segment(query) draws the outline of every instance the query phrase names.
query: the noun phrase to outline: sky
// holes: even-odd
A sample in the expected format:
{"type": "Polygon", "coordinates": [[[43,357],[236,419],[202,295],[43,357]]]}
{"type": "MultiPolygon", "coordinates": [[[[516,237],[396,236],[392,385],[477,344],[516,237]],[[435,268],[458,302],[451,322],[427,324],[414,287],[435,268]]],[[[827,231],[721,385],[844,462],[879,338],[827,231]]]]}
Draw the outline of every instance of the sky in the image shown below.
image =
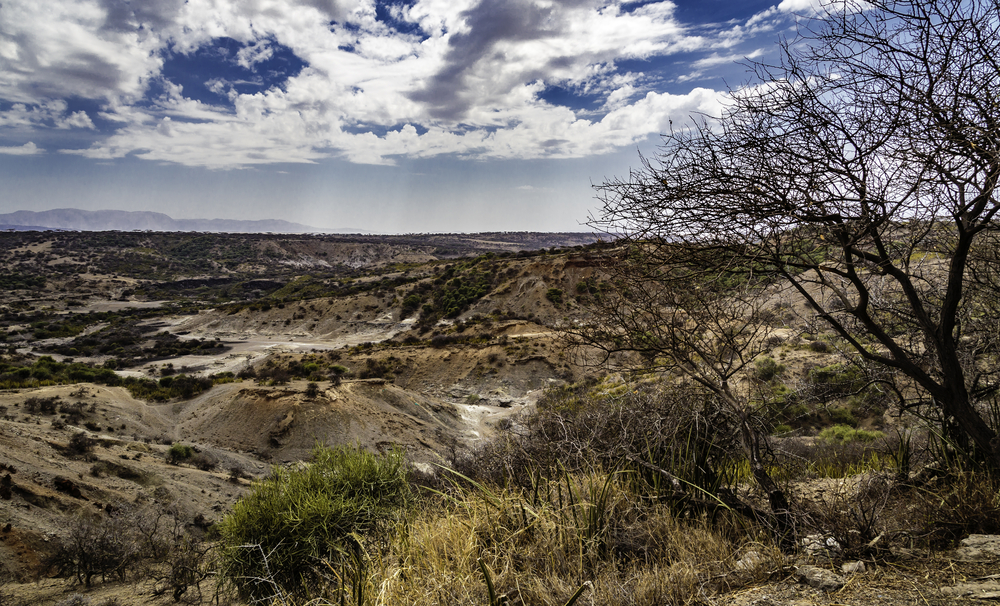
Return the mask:
{"type": "Polygon", "coordinates": [[[665,1],[569,0],[1,0],[0,11],[0,213],[61,208],[151,210],[179,219],[282,219],[317,227],[379,233],[513,231],[586,231],[587,217],[600,211],[593,187],[638,165],[639,154],[654,155],[661,134],[696,117],[719,115],[730,92],[750,82],[743,60],[776,60],[778,39],[794,38],[797,19],[809,13],[811,0],[685,0],[665,1]]]}

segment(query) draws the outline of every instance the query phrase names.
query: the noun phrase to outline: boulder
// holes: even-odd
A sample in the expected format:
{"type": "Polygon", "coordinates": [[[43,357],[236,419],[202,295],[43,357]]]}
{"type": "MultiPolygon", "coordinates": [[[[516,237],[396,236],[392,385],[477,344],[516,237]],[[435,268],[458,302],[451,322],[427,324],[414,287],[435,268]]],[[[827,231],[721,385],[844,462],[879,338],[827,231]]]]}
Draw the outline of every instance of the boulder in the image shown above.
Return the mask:
{"type": "Polygon", "coordinates": [[[945,595],[951,597],[969,597],[982,600],[996,600],[1000,599],[1000,583],[993,581],[988,582],[970,583],[965,583],[950,587],[943,587],[940,591],[945,595]]]}
{"type": "Polygon", "coordinates": [[[1000,560],[1000,535],[990,535],[974,534],[960,541],[960,546],[955,552],[955,559],[960,561],[975,562],[987,562],[1000,560]]]}
{"type": "Polygon", "coordinates": [[[796,569],[795,576],[797,580],[810,586],[827,592],[836,591],[842,588],[845,584],[844,580],[838,575],[828,570],[814,566],[801,566],[796,569]]]}

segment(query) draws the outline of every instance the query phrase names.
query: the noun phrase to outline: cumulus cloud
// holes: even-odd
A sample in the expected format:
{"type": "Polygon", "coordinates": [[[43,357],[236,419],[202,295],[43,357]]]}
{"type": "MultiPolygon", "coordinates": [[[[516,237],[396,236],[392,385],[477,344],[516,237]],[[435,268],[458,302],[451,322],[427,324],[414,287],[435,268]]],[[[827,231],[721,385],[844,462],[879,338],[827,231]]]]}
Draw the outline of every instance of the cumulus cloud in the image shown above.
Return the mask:
{"type": "Polygon", "coordinates": [[[43,150],[39,149],[33,142],[29,142],[21,146],[16,147],[4,146],[0,146],[0,154],[13,155],[34,155],[43,153],[43,150]]]}
{"type": "Polygon", "coordinates": [[[45,127],[52,127],[58,129],[81,128],[95,129],[94,124],[85,111],[68,112],[66,101],[58,100],[44,102],[31,106],[21,103],[15,103],[6,111],[0,111],[0,127],[20,127],[24,128],[45,127]]]}
{"type": "Polygon", "coordinates": [[[77,2],[63,1],[41,2],[13,0],[0,3],[0,98],[12,102],[29,103],[58,98],[81,97],[95,99],[138,98],[145,87],[146,79],[158,70],[161,60],[156,54],[157,42],[136,28],[121,29],[114,22],[125,18],[109,11],[96,2],[77,2]]]}
{"type": "Polygon", "coordinates": [[[871,9],[872,5],[864,0],[782,0],[776,7],[777,11],[810,17],[826,15],[851,14],[871,9]]]}
{"type": "Polygon", "coordinates": [[[777,7],[781,12],[804,13],[815,13],[819,11],[823,0],[782,0],[777,7]]]}
{"type": "Polygon", "coordinates": [[[503,3],[482,2],[461,13],[462,30],[450,37],[439,69],[416,90],[409,94],[410,98],[427,104],[432,117],[445,120],[467,120],[478,108],[508,105],[524,84],[537,81],[586,91],[615,90],[609,83],[620,76],[614,67],[616,61],[640,59],[694,50],[710,44],[704,37],[690,34],[674,17],[674,6],[669,1],[649,4],[628,13],[618,4],[600,7],[586,1],[540,3],[534,0],[511,0],[503,3]]]}
{"type": "Polygon", "coordinates": [[[95,126],[89,116],[84,111],[76,111],[78,112],[73,112],[66,117],[59,120],[56,125],[56,128],[62,129],[77,128],[83,128],[94,129],[95,126]]]}
{"type": "Polygon", "coordinates": [[[0,127],[97,129],[90,114],[68,110],[64,99],[83,98],[100,102],[102,124],[112,124],[91,147],[61,151],[104,160],[134,155],[144,159],[213,168],[236,168],[269,163],[308,163],[335,156],[359,163],[392,164],[400,157],[425,158],[446,154],[470,158],[571,158],[611,152],[659,133],[692,113],[718,114],[725,95],[703,87],[674,95],[662,91],[662,81],[633,66],[698,53],[686,79],[693,79],[712,66],[741,56],[733,48],[781,18],[778,8],[763,12],[744,23],[694,31],[676,18],[674,3],[664,0],[640,5],[619,0],[420,0],[377,7],[376,0],[253,0],[166,0],[154,3],[102,0],[5,0],[0,7],[0,99],[12,105],[0,114],[0,127]],[[208,97],[169,79],[168,61],[214,47],[222,38],[237,45],[224,59],[255,77],[243,81],[228,73],[208,74],[198,84],[208,97]],[[292,53],[302,67],[287,76],[262,71],[281,53],[292,53]],[[555,88],[584,103],[556,102],[545,95],[555,88]]]}

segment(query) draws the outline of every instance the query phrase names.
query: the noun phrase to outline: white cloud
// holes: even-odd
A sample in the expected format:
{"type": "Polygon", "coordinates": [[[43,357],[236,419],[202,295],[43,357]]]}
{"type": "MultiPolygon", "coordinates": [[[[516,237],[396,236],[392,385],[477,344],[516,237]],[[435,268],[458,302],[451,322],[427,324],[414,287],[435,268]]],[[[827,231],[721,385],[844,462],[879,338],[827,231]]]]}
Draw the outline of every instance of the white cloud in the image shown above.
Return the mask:
{"type": "Polygon", "coordinates": [[[90,115],[68,111],[60,98],[81,97],[102,101],[100,117],[118,126],[89,148],[62,151],[105,160],[131,154],[150,160],[213,168],[237,168],[266,163],[313,162],[325,157],[341,157],[357,163],[390,164],[399,156],[424,158],[447,154],[473,158],[570,158],[610,152],[664,131],[671,120],[684,121],[691,112],[718,112],[723,94],[700,88],[683,95],[657,91],[657,81],[639,72],[624,72],[617,65],[626,60],[657,60],[679,53],[712,52],[693,64],[688,79],[735,57],[732,46],[773,24],[777,10],[762,12],[743,25],[696,33],[677,20],[672,1],[653,2],[627,12],[623,2],[532,0],[424,0],[392,8],[394,17],[420,27],[404,34],[376,20],[374,0],[163,0],[153,9],[140,9],[112,0],[51,0],[42,5],[31,0],[5,0],[0,7],[0,99],[16,104],[0,116],[0,126],[95,129],[90,115]],[[245,44],[230,59],[248,70],[273,57],[279,45],[289,48],[308,66],[276,88],[242,94],[224,74],[206,79],[205,89],[226,97],[229,105],[210,106],[160,76],[170,53],[189,54],[223,36],[245,44]],[[585,109],[546,103],[541,95],[552,86],[599,99],[585,109]],[[149,98],[150,82],[163,93],[149,98]]]}
{"type": "Polygon", "coordinates": [[[237,52],[236,58],[238,64],[245,68],[251,68],[256,64],[270,59],[273,55],[273,46],[265,40],[257,44],[245,47],[237,52]]]}
{"type": "Polygon", "coordinates": [[[695,61],[690,64],[693,71],[677,77],[677,82],[686,82],[703,78],[710,69],[722,65],[727,65],[749,60],[751,61],[758,58],[764,54],[763,49],[756,49],[748,53],[721,55],[716,52],[695,61]]]}
{"type": "Polygon", "coordinates": [[[35,155],[43,153],[43,150],[39,149],[33,142],[29,142],[19,147],[10,147],[0,146],[0,154],[11,155],[35,155]]]}
{"type": "Polygon", "coordinates": [[[67,102],[60,100],[54,100],[31,106],[21,103],[14,103],[9,110],[0,112],[0,128],[5,127],[21,128],[52,127],[59,129],[80,128],[94,129],[94,125],[89,116],[83,110],[67,114],[67,102]]]}
{"type": "Polygon", "coordinates": [[[777,7],[777,11],[808,17],[813,17],[826,15],[851,14],[869,10],[873,7],[867,0],[782,0],[777,7]]]}
{"type": "Polygon", "coordinates": [[[779,11],[785,12],[811,14],[818,13],[824,0],[782,0],[777,7],[779,11]]]}
{"type": "Polygon", "coordinates": [[[94,1],[55,0],[43,2],[28,0],[5,0],[0,6],[0,98],[11,102],[28,103],[75,96],[94,99],[135,98],[141,96],[147,78],[158,71],[161,61],[155,53],[157,42],[136,29],[118,30],[110,26],[109,13],[94,1]]]}
{"type": "Polygon", "coordinates": [[[78,128],[83,128],[94,129],[95,126],[89,116],[83,111],[72,112],[68,117],[67,117],[58,121],[55,127],[61,129],[78,128]]]}

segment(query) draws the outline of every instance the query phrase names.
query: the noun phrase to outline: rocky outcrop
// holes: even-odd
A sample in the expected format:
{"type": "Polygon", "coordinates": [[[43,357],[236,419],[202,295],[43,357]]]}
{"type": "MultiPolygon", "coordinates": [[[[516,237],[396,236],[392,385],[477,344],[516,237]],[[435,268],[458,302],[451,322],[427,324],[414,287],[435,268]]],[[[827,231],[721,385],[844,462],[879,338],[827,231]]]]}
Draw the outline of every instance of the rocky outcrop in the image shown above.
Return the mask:
{"type": "Polygon", "coordinates": [[[988,562],[1000,560],[1000,535],[990,535],[974,534],[960,541],[960,546],[955,552],[955,559],[959,561],[976,562],[988,562]]]}

